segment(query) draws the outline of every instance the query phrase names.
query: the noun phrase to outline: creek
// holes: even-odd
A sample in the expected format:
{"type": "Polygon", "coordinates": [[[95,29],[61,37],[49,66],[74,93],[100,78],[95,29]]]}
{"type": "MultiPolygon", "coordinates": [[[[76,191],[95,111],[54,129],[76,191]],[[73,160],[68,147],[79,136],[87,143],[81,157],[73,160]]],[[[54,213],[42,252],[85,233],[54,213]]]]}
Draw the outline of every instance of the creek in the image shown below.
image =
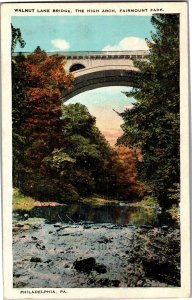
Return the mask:
{"type": "Polygon", "coordinates": [[[109,203],[98,205],[83,203],[79,203],[67,205],[49,206],[36,206],[32,209],[30,211],[16,210],[14,214],[17,220],[25,220],[29,218],[41,218],[45,219],[45,223],[49,224],[60,223],[92,223],[96,224],[101,223],[110,223],[118,225],[132,225],[139,226],[144,225],[157,227],[165,225],[171,226],[175,224],[174,223],[169,214],[161,211],[157,208],[145,207],[134,207],[129,205],[125,203],[109,203]]]}

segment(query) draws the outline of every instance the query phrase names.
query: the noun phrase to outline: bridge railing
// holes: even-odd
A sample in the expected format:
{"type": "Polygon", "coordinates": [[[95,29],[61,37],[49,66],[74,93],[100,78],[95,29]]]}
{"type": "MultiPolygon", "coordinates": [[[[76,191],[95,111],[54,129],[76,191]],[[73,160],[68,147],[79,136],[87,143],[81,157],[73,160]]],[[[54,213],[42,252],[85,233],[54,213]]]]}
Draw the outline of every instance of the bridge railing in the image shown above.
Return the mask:
{"type": "MultiPolygon", "coordinates": [[[[91,58],[96,58],[100,59],[105,58],[121,58],[140,57],[144,57],[150,54],[148,50],[138,50],[136,51],[77,51],[65,52],[61,51],[47,52],[48,55],[57,55],[55,54],[62,55],[65,59],[69,59],[84,58],[84,59],[91,58]]],[[[17,54],[21,53],[26,56],[32,53],[30,52],[16,52],[12,54],[14,55],[13,56],[19,55],[17,54]]]]}

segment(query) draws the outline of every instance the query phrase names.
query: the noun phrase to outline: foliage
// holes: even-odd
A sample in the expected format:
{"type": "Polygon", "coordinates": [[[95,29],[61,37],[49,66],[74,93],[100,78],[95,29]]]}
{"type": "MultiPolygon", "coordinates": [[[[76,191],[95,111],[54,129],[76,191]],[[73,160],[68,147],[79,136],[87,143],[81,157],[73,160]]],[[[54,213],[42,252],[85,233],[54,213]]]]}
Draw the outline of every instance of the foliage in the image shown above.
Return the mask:
{"type": "MultiPolygon", "coordinates": [[[[14,184],[27,194],[37,198],[41,197],[45,199],[49,199],[49,192],[51,198],[62,194],[62,188],[60,184],[54,191],[51,181],[57,183],[58,179],[54,178],[54,174],[48,172],[44,163],[44,158],[52,153],[55,148],[60,148],[63,142],[62,131],[61,110],[62,100],[62,88],[71,88],[72,84],[72,77],[64,73],[63,64],[63,56],[49,56],[38,47],[34,52],[25,58],[20,56],[16,57],[13,66],[13,71],[12,75],[13,79],[13,134],[14,156],[14,184]]],[[[70,190],[70,187],[64,189],[70,190]]]]}
{"type": "Polygon", "coordinates": [[[168,189],[168,193],[169,199],[178,204],[180,200],[180,184],[176,183],[173,183],[172,187],[168,189]]]}
{"type": "Polygon", "coordinates": [[[19,28],[15,28],[11,23],[12,37],[11,52],[14,52],[15,46],[16,48],[17,43],[19,43],[21,48],[24,48],[26,43],[25,42],[23,38],[22,37],[21,32],[19,28]]]}
{"type": "Polygon", "coordinates": [[[176,221],[179,226],[180,220],[180,211],[179,207],[175,204],[174,203],[171,207],[170,209],[169,207],[168,213],[171,215],[172,219],[176,221]]]}
{"type": "Polygon", "coordinates": [[[105,177],[106,170],[105,165],[111,158],[112,149],[98,129],[95,124],[96,119],[90,114],[85,106],[78,103],[63,107],[63,113],[62,118],[64,126],[65,151],[75,160],[74,169],[74,184],[78,189],[81,196],[85,196],[90,195],[95,192],[106,193],[106,175],[105,177]]]}
{"type": "Polygon", "coordinates": [[[143,207],[159,208],[159,204],[157,198],[155,198],[151,196],[146,196],[141,200],[143,201],[138,202],[138,206],[143,207]]]}
{"type": "Polygon", "coordinates": [[[25,57],[21,55],[17,55],[12,62],[12,132],[13,154],[13,182],[14,186],[19,186],[22,179],[22,165],[24,158],[24,154],[26,142],[26,136],[24,132],[24,127],[26,118],[28,113],[27,108],[27,87],[25,79],[27,75],[25,64],[25,57]]]}
{"type": "Polygon", "coordinates": [[[169,197],[169,190],[175,183],[179,183],[179,140],[180,136],[179,127],[179,15],[176,14],[154,15],[151,20],[157,31],[152,34],[152,41],[148,41],[150,52],[148,60],[140,62],[135,62],[135,66],[141,70],[136,83],[138,85],[126,96],[133,96],[137,101],[132,110],[127,110],[121,114],[124,122],[122,126],[124,133],[118,140],[118,144],[122,144],[127,146],[141,149],[143,157],[143,162],[138,164],[139,170],[142,177],[163,206],[170,206],[173,202],[169,197]]]}
{"type": "Polygon", "coordinates": [[[135,201],[138,197],[143,196],[145,190],[143,186],[138,182],[137,178],[138,176],[136,167],[136,163],[140,156],[140,153],[136,150],[121,146],[117,148],[112,155],[112,162],[110,167],[109,165],[109,179],[110,189],[109,193],[112,195],[115,195],[115,198],[124,200],[129,201],[135,201]]]}

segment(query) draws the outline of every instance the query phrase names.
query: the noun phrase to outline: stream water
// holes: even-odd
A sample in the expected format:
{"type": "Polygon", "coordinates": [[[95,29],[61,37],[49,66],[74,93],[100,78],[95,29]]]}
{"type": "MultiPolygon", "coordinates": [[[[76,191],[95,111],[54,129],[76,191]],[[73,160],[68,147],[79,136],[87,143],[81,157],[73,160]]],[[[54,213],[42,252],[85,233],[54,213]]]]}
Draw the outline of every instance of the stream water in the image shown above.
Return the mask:
{"type": "Polygon", "coordinates": [[[22,220],[30,218],[44,218],[46,223],[53,224],[58,222],[67,223],[77,223],[81,222],[96,223],[110,223],[120,225],[128,225],[130,224],[138,226],[143,225],[157,226],[170,225],[175,225],[169,214],[150,208],[136,207],[132,207],[126,204],[110,204],[110,203],[99,205],[86,204],[82,203],[75,204],[54,206],[35,206],[31,211],[16,210],[14,214],[17,220],[22,220]]]}

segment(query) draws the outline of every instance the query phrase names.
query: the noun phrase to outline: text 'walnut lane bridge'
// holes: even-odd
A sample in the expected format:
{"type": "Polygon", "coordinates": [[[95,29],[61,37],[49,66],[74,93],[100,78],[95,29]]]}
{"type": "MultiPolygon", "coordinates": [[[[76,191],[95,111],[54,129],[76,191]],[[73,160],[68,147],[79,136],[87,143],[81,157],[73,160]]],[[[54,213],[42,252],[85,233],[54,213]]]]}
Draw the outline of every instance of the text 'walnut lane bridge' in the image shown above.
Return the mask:
{"type": "Polygon", "coordinates": [[[140,50],[138,51],[127,51],[105,52],[107,51],[99,52],[79,52],[59,53],[64,56],[65,62],[64,68],[66,72],[71,73],[74,77],[73,88],[69,91],[65,90],[63,94],[64,98],[64,102],[68,100],[72,97],[86,91],[97,88],[101,87],[112,86],[135,86],[134,82],[138,72],[138,68],[135,68],[133,64],[134,60],[145,60],[149,52],[140,50]]]}

